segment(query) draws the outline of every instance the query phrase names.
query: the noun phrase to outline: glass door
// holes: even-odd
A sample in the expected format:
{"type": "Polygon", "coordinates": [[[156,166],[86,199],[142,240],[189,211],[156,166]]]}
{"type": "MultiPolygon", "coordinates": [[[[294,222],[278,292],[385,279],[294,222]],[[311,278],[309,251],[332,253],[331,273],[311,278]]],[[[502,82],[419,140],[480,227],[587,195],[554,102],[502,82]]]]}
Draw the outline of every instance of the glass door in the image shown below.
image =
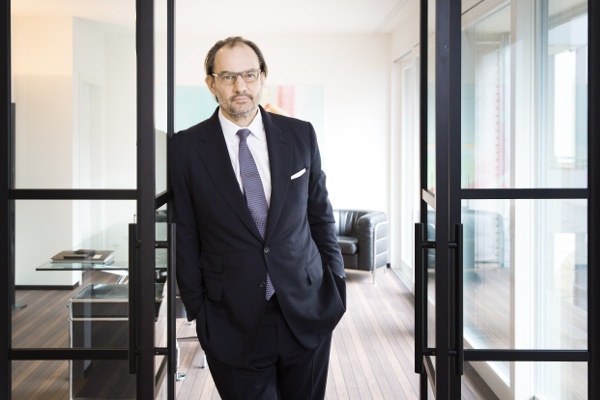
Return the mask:
{"type": "Polygon", "coordinates": [[[429,131],[426,149],[435,149],[435,158],[423,150],[424,163],[422,173],[426,177],[435,171],[435,186],[424,179],[422,224],[418,224],[416,253],[421,260],[417,281],[417,372],[422,374],[421,397],[460,398],[462,394],[485,398],[518,399],[528,398],[585,399],[598,397],[597,368],[591,353],[598,347],[597,335],[592,335],[598,301],[590,289],[598,279],[593,270],[593,208],[593,165],[588,155],[593,154],[590,124],[595,120],[589,113],[593,92],[588,90],[591,68],[590,49],[592,12],[586,0],[550,0],[546,1],[487,1],[458,10],[439,1],[435,6],[435,33],[427,36],[435,41],[435,60],[428,58],[429,68],[435,68],[435,95],[435,113],[427,107],[429,126],[435,126],[435,137],[429,131]]]}
{"type": "Polygon", "coordinates": [[[97,398],[134,399],[173,398],[174,354],[171,344],[169,287],[171,229],[157,210],[168,202],[166,178],[166,118],[172,103],[154,101],[167,92],[166,54],[169,46],[168,28],[172,28],[173,2],[93,1],[83,7],[76,1],[34,2],[27,0],[3,0],[1,91],[2,167],[0,196],[4,213],[0,216],[1,292],[8,293],[1,302],[0,397],[4,399],[46,398],[85,399],[97,398]],[[160,54],[164,66],[155,65],[155,54],[160,54]]]}

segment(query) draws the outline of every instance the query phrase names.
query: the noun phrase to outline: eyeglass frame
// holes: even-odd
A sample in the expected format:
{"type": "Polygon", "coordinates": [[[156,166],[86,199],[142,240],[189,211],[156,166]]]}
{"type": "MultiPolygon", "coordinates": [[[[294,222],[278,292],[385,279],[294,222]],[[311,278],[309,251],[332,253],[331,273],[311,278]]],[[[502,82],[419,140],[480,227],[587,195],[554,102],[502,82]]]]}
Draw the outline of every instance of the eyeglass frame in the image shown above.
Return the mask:
{"type": "Polygon", "coordinates": [[[234,72],[224,71],[220,73],[214,73],[210,74],[214,77],[217,77],[222,84],[227,86],[235,84],[237,81],[238,77],[242,77],[245,83],[253,83],[257,81],[260,77],[262,71],[259,67],[259,69],[252,69],[240,72],[234,72]],[[257,72],[255,80],[249,81],[245,80],[243,75],[250,72],[257,72]],[[231,75],[235,77],[235,78],[231,83],[227,83],[223,82],[223,75],[231,75]]]}

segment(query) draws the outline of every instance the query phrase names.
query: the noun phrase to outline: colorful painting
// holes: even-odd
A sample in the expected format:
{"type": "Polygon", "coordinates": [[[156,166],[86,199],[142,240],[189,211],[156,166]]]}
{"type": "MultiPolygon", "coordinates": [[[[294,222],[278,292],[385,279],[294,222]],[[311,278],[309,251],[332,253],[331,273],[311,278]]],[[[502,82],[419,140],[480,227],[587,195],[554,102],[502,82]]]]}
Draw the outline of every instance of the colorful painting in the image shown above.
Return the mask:
{"type": "MultiPolygon", "coordinates": [[[[318,135],[322,137],[324,130],[324,111],[325,103],[323,86],[303,85],[284,85],[280,86],[265,86],[262,93],[261,104],[267,111],[308,121],[312,123],[318,135]]],[[[206,86],[177,86],[176,90],[175,113],[175,125],[176,131],[187,128],[210,117],[214,112],[217,106],[215,98],[206,86]]]]}

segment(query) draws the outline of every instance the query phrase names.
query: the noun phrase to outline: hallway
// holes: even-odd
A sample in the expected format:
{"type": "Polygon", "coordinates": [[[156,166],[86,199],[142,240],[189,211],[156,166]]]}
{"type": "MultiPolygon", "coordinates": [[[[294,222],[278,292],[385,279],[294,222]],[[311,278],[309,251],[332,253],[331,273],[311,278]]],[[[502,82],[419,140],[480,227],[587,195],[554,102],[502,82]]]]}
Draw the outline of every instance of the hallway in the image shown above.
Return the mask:
{"type": "MultiPolygon", "coordinates": [[[[419,377],[414,372],[414,309],[413,296],[392,270],[379,270],[375,286],[367,273],[347,271],[348,311],[334,332],[327,399],[371,399],[375,400],[394,399],[417,399],[419,377]]],[[[26,308],[13,313],[14,347],[69,347],[68,314],[68,299],[82,288],[78,288],[72,291],[17,290],[17,300],[29,304],[26,308]],[[45,332],[46,343],[39,343],[38,329],[33,329],[33,322],[40,323],[45,332]],[[65,308],[53,307],[41,317],[35,312],[50,304],[65,304],[65,308]],[[63,315],[57,315],[51,310],[57,310],[63,315]]],[[[61,400],[69,398],[69,364],[65,361],[14,361],[13,366],[13,400],[61,400]]],[[[177,383],[177,400],[219,399],[207,368],[200,368],[202,355],[196,340],[184,340],[180,342],[181,352],[180,372],[187,374],[186,379],[177,383]]],[[[463,399],[494,399],[481,382],[465,384],[463,378],[463,399]]],[[[177,320],[178,337],[195,336],[195,326],[184,320],[177,320]]],[[[94,271],[93,276],[85,278],[96,282],[115,280],[114,275],[94,271]]],[[[471,372],[467,364],[465,372],[471,372]]]]}

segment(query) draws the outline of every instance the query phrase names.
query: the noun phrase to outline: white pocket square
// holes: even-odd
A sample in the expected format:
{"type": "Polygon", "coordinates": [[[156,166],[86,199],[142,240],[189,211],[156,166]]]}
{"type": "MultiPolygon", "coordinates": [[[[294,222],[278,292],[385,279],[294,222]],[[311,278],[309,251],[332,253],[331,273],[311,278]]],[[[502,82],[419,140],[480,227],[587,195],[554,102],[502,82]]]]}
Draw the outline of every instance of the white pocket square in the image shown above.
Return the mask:
{"type": "Polygon", "coordinates": [[[306,172],[306,168],[303,168],[303,169],[292,175],[290,180],[293,180],[301,176],[306,172]]]}

